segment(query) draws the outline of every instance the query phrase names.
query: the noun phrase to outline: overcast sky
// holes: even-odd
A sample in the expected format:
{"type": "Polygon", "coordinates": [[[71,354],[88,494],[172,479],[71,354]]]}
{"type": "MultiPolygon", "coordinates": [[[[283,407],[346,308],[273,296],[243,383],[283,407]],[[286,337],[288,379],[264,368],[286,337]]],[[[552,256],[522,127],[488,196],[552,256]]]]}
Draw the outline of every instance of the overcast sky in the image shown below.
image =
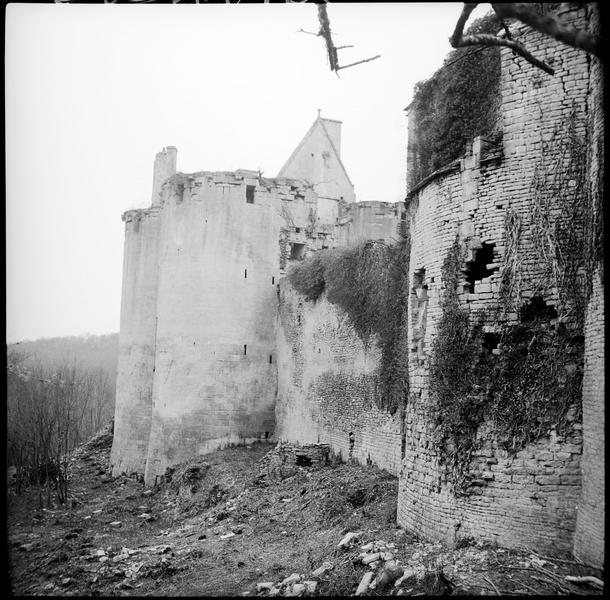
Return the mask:
{"type": "Polygon", "coordinates": [[[343,120],[341,157],[353,182],[358,200],[400,201],[405,197],[406,119],[403,110],[411,100],[414,83],[432,75],[450,49],[448,40],[461,9],[462,3],[329,4],[328,12],[336,45],[355,44],[355,48],[339,51],[342,64],[381,54],[381,59],[341,71],[339,78],[329,70],[323,39],[297,31],[318,31],[316,5],[296,3],[281,5],[164,5],[154,4],[8,4],[6,23],[7,292],[7,342],[66,335],[111,333],[119,330],[123,240],[122,212],[150,205],[153,159],[162,146],[177,146],[179,171],[259,169],[273,178],[321,110],[323,117],[343,120]]]}

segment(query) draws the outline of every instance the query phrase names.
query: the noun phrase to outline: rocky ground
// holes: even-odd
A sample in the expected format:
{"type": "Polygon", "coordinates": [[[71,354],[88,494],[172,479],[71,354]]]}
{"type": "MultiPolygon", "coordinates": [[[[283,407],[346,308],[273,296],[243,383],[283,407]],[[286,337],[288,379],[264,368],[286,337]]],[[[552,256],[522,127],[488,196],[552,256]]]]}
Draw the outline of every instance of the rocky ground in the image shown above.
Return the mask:
{"type": "Polygon", "coordinates": [[[18,595],[206,595],[275,596],[360,595],[469,595],[601,594],[600,573],[578,564],[570,557],[544,557],[528,551],[517,551],[471,543],[450,551],[438,544],[427,543],[395,526],[397,479],[374,467],[334,462],[324,466],[299,467],[282,479],[258,476],[260,461],[274,446],[265,444],[227,448],[177,467],[167,482],[151,490],[135,479],[109,477],[108,467],[111,436],[108,430],[78,450],[71,461],[70,505],[38,510],[38,496],[33,490],[19,497],[8,491],[8,546],[11,593],[18,595]]]}

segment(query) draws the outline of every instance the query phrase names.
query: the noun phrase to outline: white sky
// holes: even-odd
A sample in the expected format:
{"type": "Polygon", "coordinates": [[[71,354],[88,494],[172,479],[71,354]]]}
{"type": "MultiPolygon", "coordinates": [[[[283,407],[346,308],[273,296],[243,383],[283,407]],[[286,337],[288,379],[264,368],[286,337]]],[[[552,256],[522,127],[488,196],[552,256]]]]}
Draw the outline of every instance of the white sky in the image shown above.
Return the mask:
{"type": "Polygon", "coordinates": [[[343,120],[341,156],[360,200],[400,201],[405,197],[406,119],[403,110],[410,102],[414,83],[432,75],[450,49],[448,41],[463,3],[385,3],[330,4],[328,12],[336,45],[355,44],[355,48],[340,51],[340,63],[345,64],[381,53],[381,59],[341,71],[339,78],[329,70],[323,39],[297,32],[318,30],[317,11],[314,4],[293,3],[284,5],[8,4],[6,19],[7,297],[7,341],[118,331],[122,272],[123,211],[150,205],[153,159],[163,146],[177,146],[179,171],[261,169],[266,176],[274,177],[321,110],[323,117],[343,120]]]}

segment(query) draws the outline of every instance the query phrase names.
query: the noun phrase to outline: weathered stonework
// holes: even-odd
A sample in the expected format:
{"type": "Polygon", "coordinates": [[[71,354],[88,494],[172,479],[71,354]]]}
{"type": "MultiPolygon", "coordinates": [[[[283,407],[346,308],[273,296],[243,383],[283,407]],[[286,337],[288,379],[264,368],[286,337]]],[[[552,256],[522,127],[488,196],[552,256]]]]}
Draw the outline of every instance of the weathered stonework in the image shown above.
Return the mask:
{"type": "Polygon", "coordinates": [[[265,455],[259,462],[259,479],[270,481],[279,480],[289,477],[297,472],[301,468],[320,468],[326,465],[330,462],[330,447],[326,444],[311,444],[301,445],[293,443],[283,442],[279,442],[276,446],[265,455]]]}
{"type": "MultiPolygon", "coordinates": [[[[405,416],[406,448],[400,476],[398,523],[424,536],[452,543],[470,536],[511,547],[530,547],[542,550],[571,550],[581,483],[582,424],[573,416],[569,436],[551,435],[511,455],[504,450],[489,422],[478,429],[481,446],[470,466],[475,478],[465,495],[457,495],[449,483],[434,442],[438,434],[430,412],[435,403],[428,376],[430,350],[440,316],[440,297],[443,292],[442,263],[457,236],[466,253],[466,268],[485,255],[478,277],[464,268],[457,291],[460,304],[474,314],[487,309],[484,331],[492,333],[500,326],[519,322],[519,309],[534,296],[560,311],[558,322],[575,335],[579,330],[577,299],[557,279],[542,255],[540,218],[550,231],[568,212],[560,202],[569,192],[557,199],[550,190],[560,182],[567,191],[577,186],[565,148],[586,144],[588,96],[590,92],[590,65],[587,55],[520,25],[513,32],[535,56],[552,62],[556,75],[549,77],[502,49],[500,118],[504,137],[498,145],[478,137],[465,158],[413,190],[407,198],[407,214],[412,242],[409,277],[413,287],[408,337],[411,351],[409,362],[410,397],[405,416]],[[554,179],[546,186],[538,179],[546,175],[554,179]]],[[[582,239],[584,221],[575,219],[571,230],[582,239]]],[[[583,9],[564,16],[582,25],[583,9]]],[[[573,415],[577,414],[580,398],[574,398],[573,415]]]]}
{"type": "MultiPolygon", "coordinates": [[[[592,275],[592,289],[587,309],[585,325],[585,364],[583,382],[583,424],[582,491],[579,501],[574,539],[574,554],[582,561],[603,569],[605,536],[605,378],[604,374],[605,332],[603,262],[592,275]]],[[[591,207],[595,215],[594,221],[603,220],[604,166],[604,131],[603,66],[597,58],[591,58],[591,92],[588,105],[589,152],[587,159],[588,170],[587,180],[590,187],[591,207]]],[[[599,7],[593,5],[590,22],[592,30],[597,32],[600,28],[599,7]]],[[[595,231],[591,231],[593,252],[603,239],[596,239],[595,231]]]]}
{"type": "Polygon", "coordinates": [[[314,302],[306,300],[292,288],[288,280],[284,278],[280,284],[279,324],[278,333],[278,396],[276,408],[277,438],[305,443],[326,443],[345,460],[354,459],[364,464],[373,463],[396,475],[400,467],[402,436],[402,419],[400,414],[392,415],[376,406],[375,395],[379,393],[379,365],[381,354],[376,342],[372,340],[368,347],[359,338],[347,316],[340,308],[328,302],[324,295],[314,302]]]}
{"type": "Polygon", "coordinates": [[[153,484],[169,466],[213,450],[227,443],[273,438],[275,429],[275,405],[278,388],[277,312],[279,279],[292,264],[321,249],[391,236],[396,232],[402,206],[378,202],[349,204],[345,198],[353,198],[353,187],[339,159],[340,123],[319,118],[282,171],[302,171],[309,162],[328,179],[318,193],[307,180],[284,177],[264,178],[256,171],[176,173],[176,149],[171,146],[156,155],[153,183],[153,202],[151,208],[129,211],[123,216],[126,231],[115,433],[111,459],[114,473],[144,473],[146,484],[153,484]]]}

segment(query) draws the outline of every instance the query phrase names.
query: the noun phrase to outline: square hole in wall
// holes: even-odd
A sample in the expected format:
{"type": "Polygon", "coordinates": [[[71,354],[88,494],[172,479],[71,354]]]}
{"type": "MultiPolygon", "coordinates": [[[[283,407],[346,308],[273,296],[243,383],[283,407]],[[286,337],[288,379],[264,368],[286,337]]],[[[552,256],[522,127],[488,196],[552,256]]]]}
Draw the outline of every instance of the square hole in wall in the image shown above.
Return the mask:
{"type": "Polygon", "coordinates": [[[291,243],[290,256],[290,260],[301,260],[304,258],[306,250],[305,244],[299,243],[291,243]]]}
{"type": "Polygon", "coordinates": [[[256,186],[252,185],[247,185],[246,188],[246,202],[249,203],[253,204],[254,202],[255,190],[256,186]]]}

